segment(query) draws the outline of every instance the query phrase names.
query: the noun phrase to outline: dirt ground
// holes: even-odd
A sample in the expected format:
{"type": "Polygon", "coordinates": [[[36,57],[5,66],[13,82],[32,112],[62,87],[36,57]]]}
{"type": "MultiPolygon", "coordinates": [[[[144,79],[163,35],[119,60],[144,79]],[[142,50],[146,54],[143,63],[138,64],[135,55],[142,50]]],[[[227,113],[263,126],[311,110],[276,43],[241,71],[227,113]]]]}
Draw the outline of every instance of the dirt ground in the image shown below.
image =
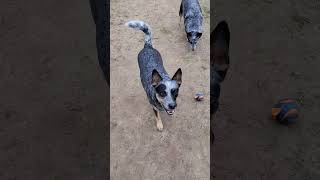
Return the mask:
{"type": "Polygon", "coordinates": [[[187,43],[182,20],[179,28],[179,13],[180,1],[173,1],[167,0],[157,1],[137,0],[133,1],[125,0],[120,1],[112,0],[111,5],[111,130],[111,179],[118,180],[122,179],[139,180],[162,180],[166,179],[181,180],[201,180],[209,179],[209,96],[209,17],[209,1],[201,1],[204,14],[204,32],[196,51],[192,52],[187,43]],[[161,115],[164,125],[164,131],[159,133],[156,129],[154,113],[148,101],[140,81],[137,55],[143,47],[144,34],[140,31],[130,29],[124,26],[125,21],[137,19],[143,20],[151,26],[153,34],[153,43],[155,48],[159,50],[164,61],[164,65],[171,76],[181,66],[183,74],[178,100],[178,106],[174,116],[170,117],[163,113],[161,115]],[[198,91],[203,91],[207,96],[203,102],[194,102],[193,95],[198,91]]]}
{"type": "Polygon", "coordinates": [[[320,1],[296,0],[275,1],[241,0],[237,1],[227,0],[217,0],[212,3],[213,11],[211,25],[215,26],[220,20],[225,19],[229,22],[231,34],[231,67],[226,79],[222,86],[220,111],[216,115],[214,120],[216,141],[213,148],[214,160],[214,173],[217,180],[232,180],[236,179],[261,180],[284,180],[288,179],[295,180],[320,179],[320,123],[319,119],[320,97],[320,85],[319,81],[320,53],[319,47],[320,37],[320,1]],[[269,118],[272,105],[279,99],[288,97],[303,99],[300,117],[296,124],[288,127],[277,124],[269,118]]]}
{"type": "Polygon", "coordinates": [[[49,0],[45,1],[37,0],[29,1],[17,0],[13,1],[0,1],[0,126],[0,180],[72,180],[106,179],[106,112],[107,98],[106,86],[98,63],[95,39],[95,28],[90,9],[89,1],[62,1],[49,0]]]}

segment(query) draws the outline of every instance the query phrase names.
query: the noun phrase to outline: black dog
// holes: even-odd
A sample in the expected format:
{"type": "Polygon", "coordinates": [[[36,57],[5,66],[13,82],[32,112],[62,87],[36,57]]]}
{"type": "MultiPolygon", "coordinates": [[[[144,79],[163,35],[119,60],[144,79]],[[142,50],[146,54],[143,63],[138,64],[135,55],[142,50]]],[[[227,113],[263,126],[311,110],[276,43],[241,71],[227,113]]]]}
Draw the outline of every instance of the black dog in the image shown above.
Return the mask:
{"type": "Polygon", "coordinates": [[[179,13],[180,19],[182,15],[184,18],[185,31],[186,31],[188,42],[189,42],[192,49],[193,50],[195,49],[198,41],[202,35],[202,22],[203,20],[202,11],[199,3],[198,0],[182,0],[180,7],[179,13]]]}
{"type": "Polygon", "coordinates": [[[153,107],[156,118],[156,125],[158,130],[162,132],[163,126],[159,112],[165,110],[169,115],[173,115],[175,109],[177,105],[176,101],[177,95],[178,97],[179,88],[182,82],[182,72],[180,67],[172,78],[170,77],[164,68],[161,56],[157,50],[153,48],[152,43],[151,30],[148,24],[147,24],[142,21],[130,21],[125,24],[129,27],[141,30],[145,33],[145,41],[144,48],[139,52],[138,56],[138,60],[140,71],[140,76],[143,87],[146,93],[150,103],[153,107]]]}

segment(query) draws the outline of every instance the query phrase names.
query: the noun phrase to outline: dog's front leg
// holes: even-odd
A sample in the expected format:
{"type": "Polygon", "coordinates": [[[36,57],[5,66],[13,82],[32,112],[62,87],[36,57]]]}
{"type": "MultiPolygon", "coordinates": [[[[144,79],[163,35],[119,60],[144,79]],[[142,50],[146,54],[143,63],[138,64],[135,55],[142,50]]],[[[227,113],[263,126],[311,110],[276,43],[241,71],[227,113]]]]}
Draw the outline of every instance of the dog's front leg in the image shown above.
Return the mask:
{"type": "Polygon", "coordinates": [[[156,126],[159,131],[162,131],[163,130],[163,126],[159,111],[157,109],[153,108],[156,118],[156,126]]]}

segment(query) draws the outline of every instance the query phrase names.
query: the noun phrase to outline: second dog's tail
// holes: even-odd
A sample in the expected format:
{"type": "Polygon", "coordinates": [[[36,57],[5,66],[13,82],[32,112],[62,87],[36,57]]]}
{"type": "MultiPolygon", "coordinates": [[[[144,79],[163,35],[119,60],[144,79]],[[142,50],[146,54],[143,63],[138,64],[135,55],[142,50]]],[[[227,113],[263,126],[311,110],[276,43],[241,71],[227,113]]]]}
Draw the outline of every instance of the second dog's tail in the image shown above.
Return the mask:
{"type": "Polygon", "coordinates": [[[142,21],[138,20],[132,20],[134,21],[130,21],[125,24],[126,26],[136,29],[143,31],[145,34],[145,45],[148,45],[152,47],[152,35],[150,26],[146,23],[142,21]]]}

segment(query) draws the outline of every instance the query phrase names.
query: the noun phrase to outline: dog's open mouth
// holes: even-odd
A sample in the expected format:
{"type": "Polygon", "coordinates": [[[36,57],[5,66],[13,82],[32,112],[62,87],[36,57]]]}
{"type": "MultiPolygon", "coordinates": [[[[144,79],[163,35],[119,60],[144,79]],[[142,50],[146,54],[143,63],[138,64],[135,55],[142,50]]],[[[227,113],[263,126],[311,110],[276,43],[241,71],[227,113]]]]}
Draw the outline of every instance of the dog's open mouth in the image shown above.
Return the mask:
{"type": "Polygon", "coordinates": [[[168,115],[173,115],[175,111],[175,109],[169,109],[165,108],[161,103],[163,109],[166,111],[168,115]]]}
{"type": "Polygon", "coordinates": [[[175,111],[176,110],[168,110],[166,109],[167,114],[169,115],[173,115],[175,111]]]}

